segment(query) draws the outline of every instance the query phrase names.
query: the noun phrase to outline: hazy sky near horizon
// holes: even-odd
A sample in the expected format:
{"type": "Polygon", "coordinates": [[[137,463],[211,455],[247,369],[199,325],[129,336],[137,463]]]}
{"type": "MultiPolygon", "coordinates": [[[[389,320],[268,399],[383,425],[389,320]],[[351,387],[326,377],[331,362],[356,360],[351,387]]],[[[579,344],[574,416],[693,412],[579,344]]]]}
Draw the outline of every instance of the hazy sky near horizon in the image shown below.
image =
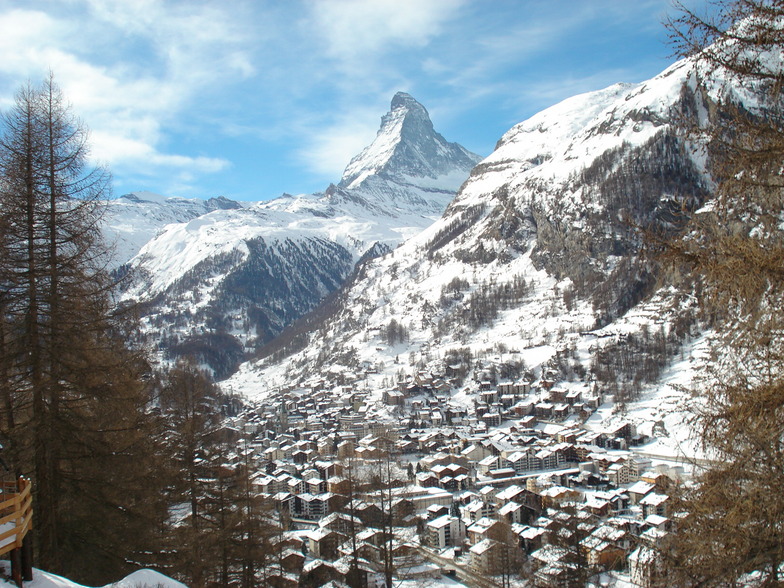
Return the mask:
{"type": "Polygon", "coordinates": [[[371,142],[396,90],[410,93],[429,110],[437,132],[483,156],[489,155],[502,134],[515,124],[569,96],[621,82],[637,82],[650,78],[675,61],[662,20],[673,11],[668,0],[281,0],[0,0],[0,109],[7,110],[21,84],[40,82],[51,69],[73,111],[91,130],[92,158],[107,164],[114,176],[114,195],[143,189],[169,196],[208,197],[221,195],[240,200],[264,200],[288,193],[318,192],[339,179],[349,160],[371,142]]]}

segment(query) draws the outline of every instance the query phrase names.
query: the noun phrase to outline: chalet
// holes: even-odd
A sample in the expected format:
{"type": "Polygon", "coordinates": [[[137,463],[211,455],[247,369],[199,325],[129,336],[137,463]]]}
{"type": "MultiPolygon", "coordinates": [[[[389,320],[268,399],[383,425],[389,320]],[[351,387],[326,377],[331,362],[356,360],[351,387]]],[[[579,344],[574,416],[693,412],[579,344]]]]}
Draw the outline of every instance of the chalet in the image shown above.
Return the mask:
{"type": "Polygon", "coordinates": [[[271,497],[277,511],[283,513],[290,515],[293,514],[294,505],[295,499],[293,495],[287,492],[278,492],[271,497]]]}
{"type": "Polygon", "coordinates": [[[465,526],[463,521],[459,518],[447,514],[427,522],[426,526],[428,542],[431,547],[441,550],[451,546],[460,545],[465,536],[465,526]]]}
{"type": "Polygon", "coordinates": [[[539,494],[541,495],[543,507],[556,506],[568,502],[578,501],[581,499],[581,495],[579,491],[556,485],[542,490],[539,494]]]}
{"type": "Polygon", "coordinates": [[[418,486],[425,487],[439,487],[439,478],[435,473],[431,472],[421,472],[416,474],[416,481],[418,486]]]}
{"type": "Polygon", "coordinates": [[[553,388],[549,390],[548,397],[551,403],[556,404],[560,403],[564,403],[566,399],[567,391],[563,389],[557,388],[553,388]]]}
{"type": "Polygon", "coordinates": [[[471,567],[481,574],[491,575],[499,572],[499,565],[501,558],[499,550],[506,547],[490,539],[484,539],[473,545],[469,550],[471,567]]]}
{"type": "Polygon", "coordinates": [[[522,523],[525,517],[525,509],[523,505],[515,502],[507,502],[505,505],[498,509],[498,517],[502,518],[511,524],[514,523],[522,523]]]}
{"type": "Polygon", "coordinates": [[[548,402],[540,402],[535,405],[535,414],[537,418],[546,419],[551,419],[553,415],[553,411],[554,405],[548,402]]]}
{"type": "Polygon", "coordinates": [[[515,476],[515,472],[514,468],[499,468],[497,469],[489,470],[488,475],[491,479],[498,480],[507,478],[511,478],[515,476]]]}
{"type": "Polygon", "coordinates": [[[548,544],[530,554],[530,559],[532,567],[534,571],[534,585],[538,588],[551,588],[570,585],[571,565],[568,561],[570,556],[569,551],[562,547],[554,545],[548,544]]]}
{"type": "Polygon", "coordinates": [[[628,444],[636,434],[636,429],[634,425],[628,422],[623,422],[625,423],[620,424],[607,431],[607,436],[611,438],[620,438],[624,439],[628,444]]]}
{"type": "Polygon", "coordinates": [[[517,533],[520,540],[520,543],[525,553],[529,554],[541,548],[543,544],[546,531],[543,527],[539,527],[523,526],[517,533]]]}
{"type": "Polygon", "coordinates": [[[300,577],[299,570],[295,573],[286,570],[282,568],[278,569],[273,568],[268,571],[265,577],[265,584],[271,588],[296,588],[300,585],[299,580],[300,577]]]}
{"type": "Polygon", "coordinates": [[[301,551],[289,548],[288,548],[282,552],[280,556],[280,564],[283,571],[296,573],[297,579],[304,566],[305,558],[301,551]]]}
{"type": "Polygon", "coordinates": [[[327,491],[327,485],[326,481],[320,478],[309,478],[306,483],[308,492],[314,494],[318,494],[327,491]]]}
{"type": "MultiPolygon", "coordinates": [[[[384,539],[384,534],[378,529],[369,528],[371,529],[363,529],[356,534],[356,539],[358,543],[365,543],[377,547],[381,545],[384,539]]],[[[372,557],[367,559],[374,561],[372,557]]],[[[363,555],[362,557],[367,557],[363,555]]]]}
{"type": "Polygon", "coordinates": [[[575,444],[577,440],[580,435],[580,431],[572,428],[564,428],[556,433],[555,440],[559,443],[575,444]]]}
{"type": "Polygon", "coordinates": [[[462,476],[468,476],[469,472],[468,468],[463,465],[456,463],[450,463],[444,466],[444,473],[455,478],[462,476]]]}
{"type": "Polygon", "coordinates": [[[451,389],[451,385],[442,378],[437,379],[433,380],[432,385],[433,390],[439,393],[449,392],[451,389]]]}
{"type": "Polygon", "coordinates": [[[596,447],[601,448],[605,446],[606,442],[606,438],[603,433],[596,431],[587,431],[580,436],[577,441],[578,444],[588,447],[596,447]]]}
{"type": "Polygon", "coordinates": [[[661,584],[664,566],[660,553],[656,550],[646,545],[640,545],[628,556],[629,572],[630,578],[633,584],[642,588],[651,588],[661,584]]]}
{"type": "Polygon", "coordinates": [[[371,527],[380,526],[382,522],[383,514],[380,508],[374,504],[360,501],[356,501],[354,507],[354,513],[362,522],[366,526],[371,527]]]}
{"type": "MultiPolygon", "coordinates": [[[[533,416],[535,414],[535,410],[536,404],[533,402],[528,400],[520,401],[511,408],[516,416],[521,417],[533,416]]],[[[534,421],[530,421],[529,419],[529,423],[534,421]]],[[[523,426],[529,426],[528,424],[523,426]]]]}
{"type": "Polygon", "coordinates": [[[355,444],[353,440],[348,439],[343,441],[339,442],[337,448],[337,455],[338,459],[348,459],[354,457],[355,448],[355,444]]]}
{"type": "Polygon", "coordinates": [[[491,455],[478,462],[477,467],[478,472],[484,475],[489,475],[489,471],[498,468],[499,464],[499,457],[495,455],[491,455]]]}
{"type": "Polygon", "coordinates": [[[669,531],[671,526],[671,522],[668,518],[655,514],[651,514],[643,520],[646,529],[654,528],[664,532],[669,531]]]}
{"type": "Polygon", "coordinates": [[[665,474],[660,472],[651,472],[649,471],[644,473],[640,476],[640,480],[656,485],[656,491],[662,493],[666,492],[673,484],[673,480],[665,474]]]}
{"type": "Polygon", "coordinates": [[[511,485],[495,494],[495,500],[498,507],[503,506],[509,502],[516,501],[525,491],[525,489],[516,485],[511,485]]]}
{"type": "Polygon", "coordinates": [[[427,510],[427,518],[431,521],[449,513],[449,507],[445,505],[435,504],[437,505],[431,505],[427,510]]]}
{"type": "Polygon", "coordinates": [[[640,480],[628,488],[627,492],[629,497],[629,501],[631,505],[638,505],[643,497],[655,490],[655,484],[654,484],[640,480]]]}
{"type": "Polygon", "coordinates": [[[631,543],[625,532],[607,525],[602,525],[594,530],[591,534],[580,541],[580,548],[584,555],[589,566],[606,570],[611,569],[617,569],[623,565],[631,543]]]}
{"type": "Polygon", "coordinates": [[[489,405],[490,405],[498,401],[498,392],[494,390],[485,390],[480,393],[480,397],[481,401],[489,405]]]}
{"type": "Polygon", "coordinates": [[[326,480],[326,490],[330,492],[335,494],[348,495],[350,490],[350,482],[348,479],[338,476],[333,476],[326,480]]]}
{"type": "Polygon", "coordinates": [[[488,449],[480,444],[473,443],[465,447],[461,452],[461,456],[462,456],[472,461],[477,462],[489,456],[491,453],[488,449]]]}
{"type": "Polygon", "coordinates": [[[658,515],[662,517],[668,517],[668,504],[669,496],[652,492],[643,497],[638,504],[642,507],[643,517],[647,517],[650,515],[658,515]]]}
{"type": "Polygon", "coordinates": [[[502,527],[502,523],[497,520],[491,519],[487,517],[482,517],[467,528],[467,536],[469,541],[473,546],[485,539],[495,539],[499,537],[502,527]]]}
{"type": "Polygon", "coordinates": [[[404,406],[405,404],[406,395],[402,392],[398,390],[390,390],[388,391],[384,391],[382,395],[382,402],[387,405],[392,406],[404,406]]]}
{"type": "Polygon", "coordinates": [[[302,494],[306,492],[306,484],[301,478],[296,478],[286,475],[286,490],[290,493],[294,495],[298,495],[302,494]]]}
{"type": "Polygon", "coordinates": [[[331,513],[319,521],[319,527],[329,530],[338,532],[344,535],[350,535],[351,533],[363,528],[362,521],[358,518],[345,513],[331,513]]]}
{"type": "Polygon", "coordinates": [[[475,500],[466,505],[464,510],[467,518],[472,522],[475,522],[483,518],[492,516],[495,511],[495,506],[491,503],[480,500],[475,500]]]}
{"type": "Polygon", "coordinates": [[[571,407],[566,403],[559,403],[554,405],[552,413],[553,419],[560,421],[564,420],[568,417],[571,412],[571,407]]]}
{"type": "Polygon", "coordinates": [[[404,522],[412,519],[412,517],[416,514],[417,504],[410,497],[394,498],[392,506],[393,515],[396,519],[404,522]]]}
{"type": "Polygon", "coordinates": [[[332,561],[338,557],[338,547],[347,537],[331,529],[317,528],[307,533],[308,545],[308,552],[312,557],[323,560],[332,561]]]}
{"type": "Polygon", "coordinates": [[[488,485],[480,488],[479,491],[479,499],[483,501],[486,504],[494,504],[497,492],[497,489],[492,486],[488,485]]]}

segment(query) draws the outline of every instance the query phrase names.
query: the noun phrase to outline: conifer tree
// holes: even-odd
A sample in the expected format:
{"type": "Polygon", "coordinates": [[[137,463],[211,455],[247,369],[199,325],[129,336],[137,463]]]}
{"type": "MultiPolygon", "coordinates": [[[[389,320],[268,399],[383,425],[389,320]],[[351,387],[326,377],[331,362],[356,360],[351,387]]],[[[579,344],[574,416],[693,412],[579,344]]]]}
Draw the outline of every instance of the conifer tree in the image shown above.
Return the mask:
{"type": "Polygon", "coordinates": [[[99,225],[103,203],[108,196],[109,175],[102,167],[89,168],[87,132],[71,113],[51,75],[38,87],[28,84],[18,91],[14,105],[2,115],[0,141],[0,225],[4,230],[0,244],[1,324],[0,368],[4,376],[0,433],[10,449],[8,459],[15,472],[33,478],[37,566],[96,582],[111,580],[132,560],[136,539],[142,544],[154,529],[161,513],[158,489],[149,471],[153,465],[147,391],[142,378],[148,368],[144,358],[126,348],[125,327],[110,296],[112,284],[103,268],[108,252],[101,243],[99,225]],[[131,542],[121,527],[138,531],[131,542]]]}
{"type": "Polygon", "coordinates": [[[172,500],[187,505],[187,516],[183,523],[175,525],[172,534],[172,543],[168,551],[175,557],[171,565],[173,573],[195,587],[203,586],[209,567],[208,547],[209,539],[206,527],[204,510],[208,484],[212,478],[209,458],[210,449],[217,441],[218,410],[217,403],[217,389],[209,380],[208,376],[187,361],[183,361],[168,372],[160,394],[160,405],[165,425],[167,450],[170,465],[165,469],[170,469],[174,476],[174,495],[172,500]]]}
{"type": "Polygon", "coordinates": [[[183,360],[166,374],[160,393],[160,406],[166,432],[168,460],[172,464],[165,468],[174,474],[172,503],[182,505],[180,520],[174,523],[169,535],[170,573],[194,588],[235,585],[249,588],[265,584],[266,573],[272,559],[271,538],[278,528],[269,503],[261,498],[252,485],[253,463],[249,448],[238,451],[239,440],[235,431],[221,426],[221,393],[206,373],[197,368],[191,361],[183,360]]]}
{"type": "Polygon", "coordinates": [[[680,497],[680,506],[687,514],[673,534],[666,555],[670,564],[670,582],[706,586],[733,585],[745,582],[768,586],[780,585],[784,558],[784,501],[780,490],[784,482],[784,241],[784,178],[781,165],[784,158],[784,70],[781,58],[784,51],[784,3],[779,0],[740,0],[713,2],[714,17],[704,17],[684,7],[669,25],[681,53],[695,56],[699,95],[705,116],[701,127],[686,129],[695,140],[704,143],[716,187],[711,205],[695,214],[683,237],[669,246],[669,256],[697,276],[704,295],[703,303],[714,328],[711,373],[695,392],[694,424],[702,446],[712,463],[680,497]],[[754,97],[755,102],[738,100],[742,94],[754,97]],[[725,92],[722,83],[735,88],[725,92]]]}

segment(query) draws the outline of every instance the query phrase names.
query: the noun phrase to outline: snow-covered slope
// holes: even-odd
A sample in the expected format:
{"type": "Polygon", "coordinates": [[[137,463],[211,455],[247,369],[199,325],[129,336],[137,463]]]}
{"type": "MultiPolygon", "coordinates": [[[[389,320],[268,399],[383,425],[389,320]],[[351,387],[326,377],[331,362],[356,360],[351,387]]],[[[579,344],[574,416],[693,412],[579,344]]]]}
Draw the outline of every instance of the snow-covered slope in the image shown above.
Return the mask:
{"type": "MultiPolygon", "coordinates": [[[[104,588],[186,588],[185,585],[153,570],[147,569],[141,569],[116,582],[104,588]]],[[[33,569],[33,581],[24,583],[26,588],[84,588],[82,585],[57,575],[35,569],[33,569]]],[[[15,583],[0,580],[0,588],[15,588],[15,583]]],[[[6,572],[10,572],[9,566],[5,566],[6,572]]]]}
{"type": "MultiPolygon", "coordinates": [[[[511,128],[500,140],[494,153],[477,165],[441,219],[387,255],[364,264],[355,281],[342,293],[338,312],[290,349],[286,360],[266,358],[245,364],[225,385],[260,400],[274,390],[322,381],[350,381],[352,373],[378,396],[402,376],[422,369],[454,378],[452,402],[470,404],[481,379],[548,378],[590,394],[611,394],[619,405],[646,401],[652,408],[643,418],[651,431],[654,422],[668,424],[660,410],[673,403],[655,401],[659,394],[679,396],[665,381],[676,384],[690,379],[691,354],[699,355],[695,299],[667,286],[667,277],[640,255],[640,227],[665,235],[683,224],[685,216],[708,198],[711,182],[704,156],[677,133],[672,124],[683,117],[705,117],[713,98],[696,92],[691,63],[684,60],[645,83],[617,85],[568,99],[511,128]],[[667,368],[679,357],[680,375],[673,375],[667,368]]],[[[383,416],[388,409],[378,404],[375,411],[383,416]]]]}
{"type": "MultiPolygon", "coordinates": [[[[172,217],[175,211],[183,217],[177,222],[167,225],[141,247],[129,265],[133,276],[124,297],[145,303],[148,337],[171,355],[195,354],[220,377],[229,374],[239,359],[273,337],[340,286],[363,256],[385,252],[422,230],[438,218],[479,157],[454,144],[448,143],[435,132],[426,110],[408,94],[397,93],[373,144],[349,164],[342,181],[321,193],[293,196],[286,194],[277,199],[241,207],[225,206],[198,213],[207,203],[162,201],[163,208],[157,216],[146,209],[129,208],[146,220],[172,217]]],[[[116,231],[127,225],[119,213],[111,227],[116,231]]]]}
{"type": "Polygon", "coordinates": [[[221,196],[207,200],[166,197],[149,192],[140,191],[124,195],[108,202],[103,222],[103,234],[108,244],[113,247],[112,266],[117,267],[122,266],[139,253],[142,247],[163,230],[169,224],[186,222],[214,210],[241,208],[241,204],[221,196]]]}

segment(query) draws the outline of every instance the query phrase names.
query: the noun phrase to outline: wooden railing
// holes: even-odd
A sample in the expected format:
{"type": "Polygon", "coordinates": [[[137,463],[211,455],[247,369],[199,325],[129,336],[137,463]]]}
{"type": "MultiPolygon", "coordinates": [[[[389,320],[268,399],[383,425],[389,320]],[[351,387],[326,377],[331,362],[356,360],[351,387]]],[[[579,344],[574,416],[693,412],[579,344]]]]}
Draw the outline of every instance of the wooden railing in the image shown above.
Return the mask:
{"type": "Polygon", "coordinates": [[[31,481],[20,477],[17,481],[0,484],[2,491],[0,506],[0,556],[5,554],[15,549],[21,549],[24,538],[30,530],[32,525],[32,508],[31,481]]]}

